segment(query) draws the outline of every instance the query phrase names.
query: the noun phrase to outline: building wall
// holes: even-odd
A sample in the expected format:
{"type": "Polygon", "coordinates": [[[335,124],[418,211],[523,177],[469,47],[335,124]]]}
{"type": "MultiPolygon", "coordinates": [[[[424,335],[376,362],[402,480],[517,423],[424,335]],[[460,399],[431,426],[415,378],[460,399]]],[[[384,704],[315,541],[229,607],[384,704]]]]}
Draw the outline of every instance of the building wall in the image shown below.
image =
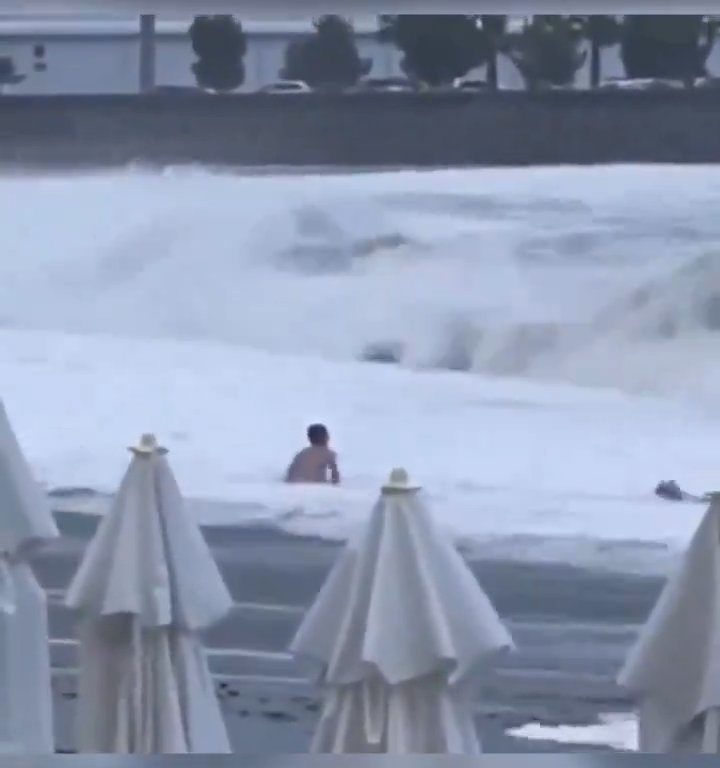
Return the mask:
{"type": "MultiPolygon", "coordinates": [[[[27,76],[23,83],[7,88],[8,93],[24,94],[79,93],[137,93],[139,86],[139,39],[137,35],[74,36],[66,35],[14,37],[2,35],[0,27],[0,54],[14,58],[17,71],[27,76]],[[37,45],[44,46],[46,71],[36,71],[34,50],[37,45]]],[[[291,33],[256,34],[248,33],[248,49],[245,57],[246,79],[240,91],[252,91],[279,78],[279,73],[283,65],[285,48],[300,35],[291,33]]],[[[188,34],[166,35],[157,36],[156,61],[158,85],[193,85],[195,81],[191,68],[194,56],[188,34]]],[[[399,74],[399,53],[393,46],[380,43],[371,34],[357,37],[359,53],[373,60],[372,75],[381,77],[399,74]]]]}
{"type": "MultiPolygon", "coordinates": [[[[38,27],[33,33],[31,24],[8,26],[0,22],[0,55],[13,56],[18,72],[27,76],[19,85],[6,88],[7,93],[28,94],[137,93],[139,85],[139,24],[128,23],[112,32],[109,24],[88,26],[83,32],[73,32],[71,25],[38,27]],[[36,71],[33,51],[36,45],[44,46],[47,71],[36,71]]],[[[256,30],[246,28],[248,51],[245,58],[246,81],[240,91],[252,91],[278,78],[287,45],[310,30],[307,20],[304,24],[288,25],[285,31],[281,23],[258,25],[256,30]]],[[[177,23],[157,34],[157,84],[162,85],[193,85],[194,81],[191,66],[194,57],[187,31],[187,23],[177,23]]],[[[391,45],[379,43],[370,25],[365,25],[357,35],[358,47],[362,55],[373,59],[372,75],[380,77],[400,74],[400,53],[391,45]]],[[[499,63],[499,78],[502,86],[511,89],[523,88],[523,82],[513,64],[501,56],[499,63]]],[[[605,77],[622,77],[624,73],[617,48],[603,51],[603,73],[605,77]]],[[[710,70],[720,75],[720,44],[710,56],[710,70]]],[[[589,71],[586,65],[578,74],[576,82],[580,87],[588,83],[589,71]]]]}
{"type": "Polygon", "coordinates": [[[10,39],[0,37],[0,55],[12,57],[18,73],[26,76],[24,81],[17,85],[7,87],[6,93],[31,94],[74,93],[137,93],[139,86],[139,42],[122,37],[106,37],[84,38],[62,37],[34,38],[10,39]],[[33,54],[36,45],[44,45],[46,71],[35,71],[36,59],[33,54]]]}

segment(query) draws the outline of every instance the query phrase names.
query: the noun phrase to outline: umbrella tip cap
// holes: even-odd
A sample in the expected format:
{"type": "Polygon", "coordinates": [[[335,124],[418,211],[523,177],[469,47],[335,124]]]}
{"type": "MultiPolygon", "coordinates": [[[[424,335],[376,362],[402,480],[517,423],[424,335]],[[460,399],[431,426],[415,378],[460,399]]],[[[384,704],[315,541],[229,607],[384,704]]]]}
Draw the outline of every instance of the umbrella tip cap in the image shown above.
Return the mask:
{"type": "Polygon", "coordinates": [[[385,493],[396,493],[416,491],[420,489],[419,485],[411,484],[408,471],[401,467],[396,467],[389,474],[387,482],[383,485],[382,490],[385,493]]]}
{"type": "Polygon", "coordinates": [[[128,449],[137,455],[164,454],[168,452],[167,449],[159,445],[156,436],[152,433],[144,433],[141,436],[136,446],[132,446],[128,449]]]}

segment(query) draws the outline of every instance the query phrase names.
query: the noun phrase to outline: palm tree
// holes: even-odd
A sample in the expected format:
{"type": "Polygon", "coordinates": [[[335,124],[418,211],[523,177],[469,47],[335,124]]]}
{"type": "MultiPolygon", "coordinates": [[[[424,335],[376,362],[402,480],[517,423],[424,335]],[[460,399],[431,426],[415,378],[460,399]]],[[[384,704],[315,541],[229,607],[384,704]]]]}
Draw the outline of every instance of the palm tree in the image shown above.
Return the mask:
{"type": "Polygon", "coordinates": [[[3,94],[5,85],[13,85],[22,82],[26,77],[17,73],[15,67],[13,57],[3,56],[0,59],[0,94],[3,94]]]}

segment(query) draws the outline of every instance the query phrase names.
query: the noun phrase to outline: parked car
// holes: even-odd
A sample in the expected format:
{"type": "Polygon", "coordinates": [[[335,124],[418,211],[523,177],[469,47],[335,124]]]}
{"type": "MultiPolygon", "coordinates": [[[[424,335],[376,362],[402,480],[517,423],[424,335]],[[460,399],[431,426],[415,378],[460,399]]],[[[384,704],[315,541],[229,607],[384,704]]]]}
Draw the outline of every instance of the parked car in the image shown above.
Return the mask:
{"type": "MultiPolygon", "coordinates": [[[[546,92],[550,91],[557,92],[567,92],[581,90],[581,89],[576,83],[559,84],[548,82],[541,82],[535,83],[534,90],[540,92],[546,92]]],[[[525,88],[528,90],[533,90],[528,83],[525,88]]]]}
{"type": "Polygon", "coordinates": [[[487,81],[478,79],[473,79],[457,78],[453,83],[453,88],[457,90],[475,92],[486,92],[490,90],[490,87],[487,81]]]}
{"type": "Polygon", "coordinates": [[[153,93],[161,95],[165,94],[170,95],[188,95],[190,96],[215,93],[213,91],[195,86],[173,85],[158,85],[153,89],[153,93]]]}
{"type": "Polygon", "coordinates": [[[403,77],[386,77],[384,78],[365,78],[358,83],[358,89],[365,91],[394,92],[409,92],[416,91],[417,87],[410,79],[403,77]]]}
{"type": "Polygon", "coordinates": [[[313,90],[306,82],[298,80],[280,80],[261,87],[258,92],[262,93],[275,94],[309,93],[313,90]]]}
{"type": "Polygon", "coordinates": [[[701,89],[720,89],[720,77],[707,76],[709,77],[702,77],[697,79],[694,84],[694,87],[701,89]]]}
{"type": "Polygon", "coordinates": [[[600,88],[604,90],[667,90],[680,89],[684,88],[684,83],[678,80],[655,78],[636,79],[614,78],[607,80],[600,84],[600,88]]]}

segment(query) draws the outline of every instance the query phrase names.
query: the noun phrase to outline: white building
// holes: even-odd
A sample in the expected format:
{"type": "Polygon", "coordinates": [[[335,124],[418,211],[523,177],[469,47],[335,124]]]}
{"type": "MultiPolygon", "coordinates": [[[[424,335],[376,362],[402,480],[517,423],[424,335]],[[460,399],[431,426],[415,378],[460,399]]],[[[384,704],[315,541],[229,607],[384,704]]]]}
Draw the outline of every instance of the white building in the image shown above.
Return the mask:
{"type": "MultiPolygon", "coordinates": [[[[6,87],[5,93],[32,94],[75,93],[135,93],[139,91],[140,18],[54,15],[42,16],[0,15],[0,56],[11,56],[18,72],[26,77],[20,84],[6,87]]],[[[308,18],[282,20],[247,20],[238,15],[246,32],[248,49],[245,58],[246,78],[241,90],[251,91],[278,78],[284,61],[284,52],[290,42],[313,32],[312,20],[308,18]]],[[[192,86],[195,82],[191,67],[194,57],[188,32],[192,19],[166,19],[159,17],[156,23],[156,84],[161,85],[192,86]]],[[[377,41],[377,16],[352,17],[360,54],[373,60],[372,77],[399,76],[401,55],[393,45],[377,41]]],[[[502,88],[523,88],[523,81],[513,64],[501,56],[499,63],[499,77],[502,88]]],[[[624,73],[617,50],[605,50],[603,54],[603,76],[622,77],[624,73]]],[[[712,71],[720,72],[720,45],[714,49],[709,64],[712,71]]],[[[577,83],[584,86],[588,81],[587,67],[577,75],[577,83]]]]}
{"type": "MultiPolygon", "coordinates": [[[[138,18],[64,16],[44,17],[0,16],[0,56],[12,56],[18,74],[26,76],[22,82],[6,89],[6,93],[29,94],[76,93],[136,93],[139,89],[140,22],[138,18]]],[[[240,90],[251,91],[277,79],[283,65],[285,49],[292,41],[313,32],[312,20],[264,21],[246,20],[239,16],[247,38],[247,52],[244,60],[246,72],[245,83],[240,90]]],[[[196,83],[190,66],[195,59],[188,32],[192,19],[158,19],[156,23],[156,84],[161,85],[190,86],[196,83]]],[[[359,18],[353,19],[359,53],[373,60],[372,76],[382,77],[399,74],[400,55],[394,46],[377,41],[377,21],[375,17],[359,18]]]]}

